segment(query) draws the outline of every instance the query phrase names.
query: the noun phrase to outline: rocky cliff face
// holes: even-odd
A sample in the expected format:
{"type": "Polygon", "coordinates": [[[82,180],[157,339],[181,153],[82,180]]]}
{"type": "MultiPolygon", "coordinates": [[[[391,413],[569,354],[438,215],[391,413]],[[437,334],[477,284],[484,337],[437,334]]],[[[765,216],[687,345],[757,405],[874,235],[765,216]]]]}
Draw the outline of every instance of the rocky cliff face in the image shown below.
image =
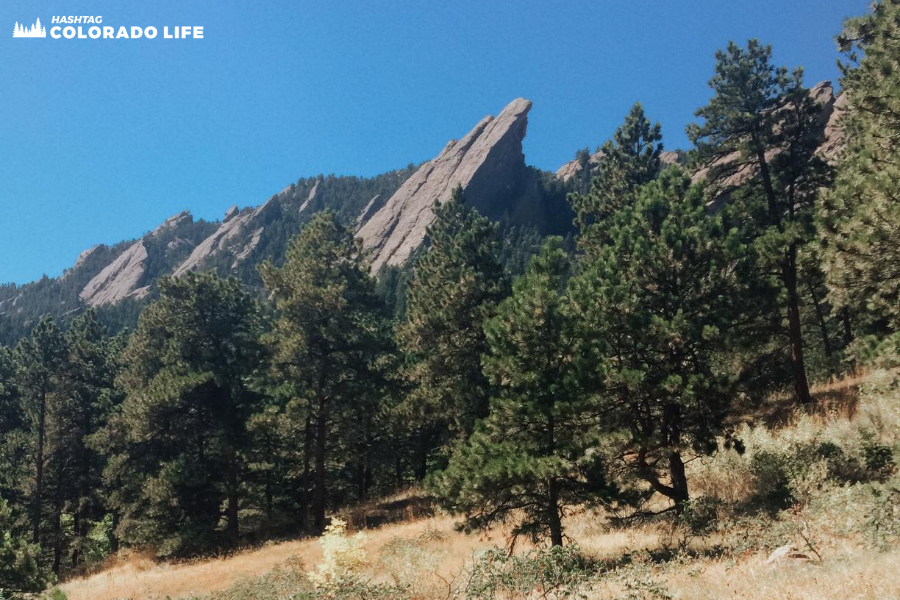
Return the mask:
{"type": "Polygon", "coordinates": [[[258,244],[267,222],[280,213],[279,198],[285,193],[283,192],[254,209],[250,208],[239,211],[236,206],[231,207],[226,213],[223,221],[217,230],[195,247],[187,259],[174,270],[173,276],[178,277],[189,271],[202,270],[212,258],[227,253],[233,258],[233,266],[235,266],[247,257],[258,244]]]}
{"type": "MultiPolygon", "coordinates": [[[[126,298],[141,299],[149,293],[149,285],[145,285],[146,274],[149,256],[146,242],[160,238],[177,229],[180,225],[194,223],[190,212],[184,211],[167,219],[159,226],[130,246],[89,281],[79,294],[79,298],[86,304],[94,307],[116,303],[126,298]]],[[[95,246],[81,254],[72,270],[73,272],[87,260],[99,247],[95,246]]],[[[169,245],[177,240],[169,240],[169,245]]]]}
{"type": "Polygon", "coordinates": [[[423,164],[383,206],[361,225],[358,234],[363,240],[364,247],[373,253],[373,271],[377,271],[385,265],[398,265],[403,263],[424,240],[427,228],[434,218],[435,203],[448,199],[456,186],[462,186],[469,202],[485,214],[492,215],[498,213],[498,202],[509,195],[509,191],[519,185],[526,173],[522,145],[527,126],[527,115],[532,105],[530,101],[520,98],[510,103],[497,117],[486,116],[463,139],[450,141],[436,158],[423,164]]]}

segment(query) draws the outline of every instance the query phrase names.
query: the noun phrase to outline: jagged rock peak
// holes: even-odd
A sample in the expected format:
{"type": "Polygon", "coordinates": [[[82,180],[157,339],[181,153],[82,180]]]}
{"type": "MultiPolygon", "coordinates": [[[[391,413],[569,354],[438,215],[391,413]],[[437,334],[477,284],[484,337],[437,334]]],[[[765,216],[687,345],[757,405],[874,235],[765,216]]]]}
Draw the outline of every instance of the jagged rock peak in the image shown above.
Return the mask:
{"type": "Polygon", "coordinates": [[[527,115],[533,105],[529,100],[518,98],[507,105],[497,117],[486,116],[463,139],[450,141],[436,158],[423,164],[369,220],[363,223],[358,232],[363,241],[364,247],[373,253],[372,269],[377,272],[383,265],[401,265],[424,240],[427,227],[434,218],[433,208],[435,203],[449,198],[454,188],[459,184],[466,192],[468,201],[481,210],[495,208],[488,205],[526,171],[521,146],[527,129],[527,115]]]}
{"type": "Polygon", "coordinates": [[[189,223],[193,222],[193,217],[189,211],[183,211],[170,217],[151,232],[151,235],[157,235],[167,230],[172,229],[183,223],[189,223]]]}
{"type": "Polygon", "coordinates": [[[280,210],[279,196],[276,195],[255,209],[246,208],[242,211],[237,211],[237,207],[232,207],[226,214],[226,218],[215,232],[196,246],[186,260],[174,270],[173,276],[178,277],[189,271],[201,270],[211,257],[222,252],[230,252],[236,256],[236,263],[247,257],[259,242],[267,219],[280,210]],[[249,240],[244,234],[250,233],[249,240]]]}

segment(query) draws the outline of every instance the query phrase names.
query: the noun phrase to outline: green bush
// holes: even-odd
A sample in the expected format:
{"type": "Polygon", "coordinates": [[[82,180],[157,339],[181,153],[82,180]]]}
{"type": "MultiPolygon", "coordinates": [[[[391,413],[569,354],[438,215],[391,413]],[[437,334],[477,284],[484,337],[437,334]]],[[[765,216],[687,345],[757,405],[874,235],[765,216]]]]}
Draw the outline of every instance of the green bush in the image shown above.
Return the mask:
{"type": "Polygon", "coordinates": [[[594,578],[594,572],[575,544],[536,550],[524,555],[510,555],[502,548],[494,548],[484,551],[474,562],[466,591],[466,600],[480,600],[542,598],[547,599],[584,597],[584,593],[590,586],[594,578]]]}
{"type": "Polygon", "coordinates": [[[784,454],[768,451],[760,451],[751,457],[751,470],[754,480],[756,502],[765,508],[771,510],[779,510],[785,508],[794,502],[794,496],[791,489],[790,467],[788,459],[784,454]]]}

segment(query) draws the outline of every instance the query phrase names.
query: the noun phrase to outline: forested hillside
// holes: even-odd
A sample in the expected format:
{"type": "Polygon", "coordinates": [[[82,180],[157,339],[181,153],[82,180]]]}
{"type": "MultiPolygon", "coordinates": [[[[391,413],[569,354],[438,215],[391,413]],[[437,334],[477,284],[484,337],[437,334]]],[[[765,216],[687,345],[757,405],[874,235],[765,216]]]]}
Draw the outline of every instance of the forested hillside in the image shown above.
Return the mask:
{"type": "MultiPolygon", "coordinates": [[[[278,538],[326,534],[325,567],[277,598],[413,598],[411,589],[358,579],[353,572],[355,545],[332,516],[339,510],[415,486],[468,531],[502,530],[510,551],[490,553],[464,591],[449,586],[446,597],[531,597],[496,592],[527,574],[569,577],[553,594],[616,567],[635,569],[631,598],[671,598],[639,577],[639,558],[591,562],[579,551],[575,514],[594,509],[619,526],[642,523],[685,528],[696,535],[723,536],[719,551],[741,555],[737,531],[756,541],[830,494],[859,500],[873,514],[866,551],[881,552],[897,544],[898,369],[900,359],[900,0],[884,0],[869,14],[847,22],[839,38],[843,59],[840,97],[827,85],[808,86],[798,65],[778,65],[769,46],[755,39],[717,51],[708,100],[687,130],[693,147],[678,155],[664,153],[665,129],[636,103],[610,140],[552,176],[525,166],[520,147],[530,103],[519,98],[426,164],[368,179],[329,176],[300,180],[257,208],[230,209],[221,223],[197,222],[184,212],[138,240],[92,250],[62,277],[1,290],[5,345],[0,353],[0,590],[16,599],[92,569],[126,548],[169,559],[209,556],[278,538]],[[877,370],[882,386],[867,390],[851,425],[816,425],[831,414],[816,385],[877,370]],[[722,499],[702,465],[741,469],[753,485],[722,499]],[[765,427],[792,414],[816,434],[794,438],[765,427]],[[551,548],[522,559],[513,553],[517,541],[551,548]]],[[[655,561],[696,559],[687,543],[650,557],[655,561]]]]}

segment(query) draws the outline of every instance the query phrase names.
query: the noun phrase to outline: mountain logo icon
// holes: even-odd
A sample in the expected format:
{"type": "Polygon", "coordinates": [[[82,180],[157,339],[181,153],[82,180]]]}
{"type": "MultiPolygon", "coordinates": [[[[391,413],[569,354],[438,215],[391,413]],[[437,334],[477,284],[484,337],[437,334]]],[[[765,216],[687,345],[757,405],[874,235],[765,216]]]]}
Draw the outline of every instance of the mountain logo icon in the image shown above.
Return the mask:
{"type": "Polygon", "coordinates": [[[38,18],[35,23],[31,25],[30,29],[16,22],[13,34],[14,38],[46,38],[46,29],[41,26],[40,19],[38,18]]]}

